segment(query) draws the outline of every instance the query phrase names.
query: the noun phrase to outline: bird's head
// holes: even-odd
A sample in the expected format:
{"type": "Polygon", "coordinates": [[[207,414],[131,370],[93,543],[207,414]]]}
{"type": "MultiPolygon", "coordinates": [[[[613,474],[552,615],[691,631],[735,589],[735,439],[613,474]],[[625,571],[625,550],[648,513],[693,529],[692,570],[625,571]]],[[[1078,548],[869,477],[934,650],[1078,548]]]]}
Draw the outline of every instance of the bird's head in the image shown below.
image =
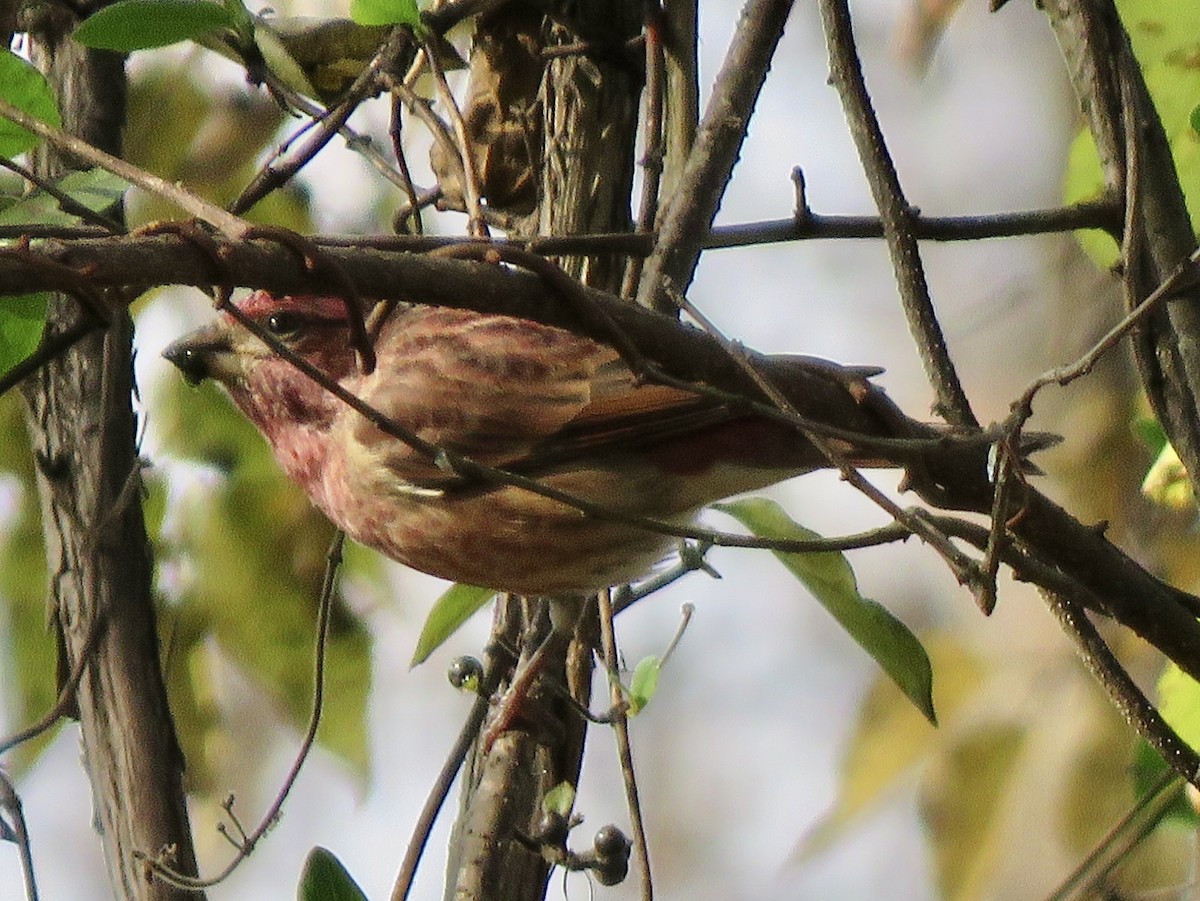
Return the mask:
{"type": "MultiPolygon", "coordinates": [[[[228,314],[223,312],[216,320],[195,330],[170,344],[162,355],[179,369],[187,381],[195,385],[209,378],[219,383],[244,413],[275,443],[280,430],[291,426],[318,427],[329,424],[340,402],[228,314]]],[[[296,354],[338,383],[355,374],[355,357],[349,341],[349,322],[344,302],[340,298],[316,296],[275,296],[258,290],[238,303],[238,309],[296,354]]]]}

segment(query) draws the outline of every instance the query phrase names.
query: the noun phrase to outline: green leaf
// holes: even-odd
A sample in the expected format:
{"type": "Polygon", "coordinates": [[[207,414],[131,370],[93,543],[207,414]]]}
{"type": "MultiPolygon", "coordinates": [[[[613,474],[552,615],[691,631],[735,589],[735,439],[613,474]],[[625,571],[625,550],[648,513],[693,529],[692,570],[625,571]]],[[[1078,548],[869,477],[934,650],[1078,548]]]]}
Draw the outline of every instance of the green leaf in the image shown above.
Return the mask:
{"type": "MultiPolygon", "coordinates": [[[[57,189],[81,206],[95,213],[104,213],[112,209],[122,198],[129,185],[122,179],[102,169],[96,168],[91,170],[71,172],[54,182],[57,189]]],[[[0,212],[0,225],[23,225],[33,223],[48,225],[73,225],[80,222],[80,216],[64,209],[57,198],[39,188],[31,192],[16,203],[0,212]]]]}
{"type": "Polygon", "coordinates": [[[74,32],[73,39],[89,47],[129,53],[138,50],[160,47],[195,38],[216,28],[234,28],[238,22],[225,6],[203,0],[120,0],[88,17],[74,32]]]}
{"type": "Polygon", "coordinates": [[[6,372],[25,358],[37,348],[43,332],[49,295],[42,293],[0,297],[0,373],[6,372]]]}
{"type": "Polygon", "coordinates": [[[1167,667],[1158,681],[1159,711],[1164,718],[1185,742],[1193,748],[1200,748],[1200,684],[1172,662],[1167,667]]]}
{"type": "Polygon", "coordinates": [[[319,846],[313,848],[308,855],[302,872],[297,896],[300,901],[367,901],[367,897],[352,878],[342,863],[328,850],[319,846]]]}
{"type": "MultiPolygon", "coordinates": [[[[1194,0],[1119,0],[1117,7],[1129,33],[1149,91],[1164,128],[1179,176],[1193,228],[1200,222],[1200,146],[1193,123],[1197,99],[1200,95],[1200,68],[1195,63],[1200,57],[1200,39],[1194,0]]],[[[1085,127],[1070,148],[1064,182],[1064,193],[1067,203],[1098,198],[1103,188],[1103,177],[1099,158],[1090,132],[1085,127]]],[[[1099,230],[1076,232],[1081,245],[1099,267],[1108,268],[1116,263],[1120,249],[1113,237],[1099,230]]]]}
{"type": "MultiPolygon", "coordinates": [[[[302,730],[310,715],[313,686],[313,648],[316,613],[333,528],[298,489],[282,476],[261,436],[217,389],[184,387],[180,378],[166,381],[154,401],[166,450],[204,462],[226,474],[202,496],[181,497],[172,508],[175,545],[159,543],[159,564],[185,573],[176,590],[181,602],[171,605],[173,642],[179,662],[173,668],[191,681],[190,690],[202,705],[213,665],[212,642],[274,700],[289,723],[302,730]]],[[[365,715],[371,683],[371,633],[335,594],[326,660],[326,692],[318,741],[361,774],[368,770],[369,756],[365,715]]],[[[185,749],[220,771],[219,744],[203,733],[184,737],[185,749]]],[[[341,579],[370,573],[363,564],[377,564],[378,555],[368,554],[352,559],[349,547],[341,579]]],[[[195,721],[203,730],[218,728],[208,710],[196,710],[195,721]]]]}
{"type": "Polygon", "coordinates": [[[1145,476],[1141,488],[1143,495],[1155,503],[1173,510],[1186,511],[1194,509],[1196,504],[1191,481],[1182,462],[1173,446],[1168,443],[1164,446],[1145,476]]]}
{"type": "Polygon", "coordinates": [[[383,25],[406,25],[416,31],[422,27],[419,10],[415,0],[351,0],[350,9],[351,18],[360,25],[374,26],[383,25]]]}
{"type": "MultiPolygon", "coordinates": [[[[29,115],[56,128],[62,126],[52,89],[37,69],[7,49],[0,51],[0,96],[29,115]]],[[[13,157],[32,149],[40,141],[34,134],[6,119],[0,117],[0,156],[13,157]]]]}
{"type": "Polygon", "coordinates": [[[566,781],[562,781],[545,793],[540,806],[544,812],[560,814],[565,817],[569,814],[574,803],[576,794],[574,786],[566,781]]]}
{"type": "Polygon", "coordinates": [[[305,96],[314,97],[320,96],[302,67],[294,57],[271,24],[269,20],[263,20],[255,30],[255,43],[270,71],[276,75],[285,86],[305,96]]]}
{"type": "MultiPolygon", "coordinates": [[[[880,673],[859,708],[857,721],[839,766],[839,788],[836,802],[797,847],[797,858],[807,861],[820,854],[894,794],[894,789],[946,742],[945,736],[932,731],[893,681],[880,673]]],[[[969,651],[958,638],[934,632],[925,642],[939,677],[936,687],[936,707],[942,720],[952,723],[977,700],[985,681],[985,663],[969,651]]]]}
{"type": "Polygon", "coordinates": [[[661,662],[659,656],[652,655],[642,659],[635,668],[628,693],[629,697],[629,715],[635,715],[645,708],[656,691],[661,670],[661,662]]]}
{"type": "Polygon", "coordinates": [[[1006,804],[1011,801],[1010,789],[1027,735],[1020,726],[998,724],[974,731],[955,744],[927,777],[921,812],[930,834],[939,896],[947,901],[968,901],[988,896],[987,888],[1004,853],[1010,849],[1011,837],[1007,828],[1006,804]]]}
{"type": "MultiPolygon", "coordinates": [[[[0,679],[0,692],[14,730],[42,718],[56,700],[56,643],[48,627],[46,560],[33,460],[24,420],[24,406],[17,391],[0,397],[0,432],[8,437],[0,446],[0,472],[11,473],[19,486],[15,500],[17,505],[0,534],[0,619],[5,625],[0,631],[0,655],[4,660],[4,677],[0,679]]],[[[3,761],[14,775],[20,775],[30,766],[58,731],[53,729],[16,749],[3,761]]]]}
{"type": "MultiPolygon", "coordinates": [[[[1137,742],[1132,770],[1134,789],[1137,797],[1142,798],[1148,794],[1171,769],[1158,752],[1143,739],[1137,742]]],[[[1181,784],[1172,801],[1166,807],[1161,816],[1161,820],[1173,820],[1193,829],[1200,824],[1200,815],[1189,801],[1186,785],[1181,784]]]]}
{"type": "Polygon", "coordinates": [[[241,0],[223,0],[223,5],[230,16],[231,26],[236,33],[239,41],[244,44],[249,44],[253,39],[256,23],[259,19],[249,10],[241,0]]]}
{"type": "Polygon", "coordinates": [[[436,601],[425,622],[410,664],[416,666],[422,663],[462,625],[466,620],[489,601],[496,594],[493,590],[462,584],[455,584],[436,601]]]}
{"type": "MultiPolygon", "coordinates": [[[[799,579],[860,646],[869,653],[932,724],[937,724],[932,698],[932,671],[926,651],[908,628],[879,603],[863,597],[859,592],[853,571],[843,554],[835,552],[804,554],[775,552],[775,556],[799,579]]],[[[750,498],[732,503],[714,505],[715,509],[733,516],[758,536],[763,538],[813,540],[822,537],[791,520],[777,503],[763,498],[750,498]]]]}
{"type": "Polygon", "coordinates": [[[1153,416],[1147,415],[1137,417],[1133,422],[1133,430],[1136,437],[1147,447],[1151,454],[1157,456],[1167,443],[1167,436],[1160,422],[1153,416]]]}

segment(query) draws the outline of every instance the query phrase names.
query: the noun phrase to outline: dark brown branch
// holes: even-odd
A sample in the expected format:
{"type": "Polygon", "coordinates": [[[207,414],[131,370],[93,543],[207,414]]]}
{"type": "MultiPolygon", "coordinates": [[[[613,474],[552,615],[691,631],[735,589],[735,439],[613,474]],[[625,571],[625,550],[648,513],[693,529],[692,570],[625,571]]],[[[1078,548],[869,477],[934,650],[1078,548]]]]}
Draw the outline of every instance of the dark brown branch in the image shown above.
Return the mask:
{"type": "Polygon", "coordinates": [[[658,240],[645,266],[637,298],[639,305],[662,311],[673,309],[666,288],[685,294],[691,281],[702,250],[701,237],[710,229],[747,133],[747,126],[792,5],[791,0],[751,0],[743,11],[691,151],[678,184],[687,188],[671,196],[664,205],[658,240]]]}
{"type": "Polygon", "coordinates": [[[968,426],[978,425],[949,354],[932,302],[913,227],[914,213],[906,199],[865,84],[856,46],[848,3],[844,0],[821,0],[820,7],[829,49],[831,80],[841,96],[852,136],[856,144],[883,226],[903,307],[918,351],[935,394],[935,411],[952,424],[968,426]]]}
{"type": "MultiPolygon", "coordinates": [[[[1130,252],[1122,264],[1127,305],[1139,305],[1197,246],[1168,140],[1114,2],[1110,0],[1047,0],[1038,7],[1046,12],[1067,61],[1066,69],[1080,102],[1081,111],[1095,140],[1108,197],[1129,199],[1132,232],[1122,244],[1130,252]]],[[[1188,286],[1177,301],[1159,306],[1135,332],[1133,346],[1141,380],[1155,412],[1195,483],[1200,476],[1200,284],[1188,286]]]]}
{"type": "MultiPolygon", "coordinates": [[[[1188,610],[1195,600],[1154,578],[1112,545],[1098,531],[1085,526],[1036,493],[1015,492],[1028,511],[1014,531],[1025,544],[1090,588],[1111,616],[1128,625],[1194,675],[1200,675],[1200,630],[1188,610]]],[[[363,298],[394,297],[509,314],[577,329],[578,325],[555,293],[536,277],[483,264],[361,249],[330,248],[324,252],[343,261],[363,298]]],[[[85,270],[97,286],[123,284],[133,276],[143,288],[155,281],[208,285],[213,277],[208,261],[188,243],[174,236],[41,243],[28,251],[85,270]]],[[[584,289],[591,301],[602,306],[643,355],[677,377],[744,392],[746,383],[737,366],[719,345],[700,332],[596,291],[584,289]]],[[[922,453],[922,467],[929,476],[916,486],[933,505],[988,513],[993,494],[982,453],[948,450],[922,453]]],[[[286,250],[270,244],[239,242],[223,244],[221,253],[233,283],[286,292],[337,290],[297,263],[286,250]]],[[[792,385],[791,401],[803,415],[871,435],[895,436],[894,426],[885,426],[846,393],[844,385],[814,374],[792,385]]],[[[40,286],[20,260],[0,252],[0,287],[13,291],[35,290],[40,286]]],[[[915,422],[912,437],[926,428],[915,422]]]]}
{"type": "MultiPolygon", "coordinates": [[[[1122,229],[1121,204],[1100,200],[1047,209],[967,216],[916,216],[913,229],[918,239],[951,242],[1023,236],[1094,228],[1118,236],[1122,229]]],[[[722,249],[805,240],[876,239],[883,237],[883,227],[879,217],[817,214],[807,210],[799,217],[715,226],[703,241],[703,249],[722,249]]],[[[642,234],[621,233],[493,238],[494,242],[515,244],[545,254],[600,252],[612,252],[641,257],[650,254],[658,233],[642,234]]],[[[397,235],[315,235],[312,241],[325,246],[358,246],[418,252],[462,241],[462,237],[397,235]]],[[[107,231],[87,226],[43,226],[29,224],[18,226],[0,226],[0,240],[53,238],[68,240],[106,237],[107,231]]],[[[417,197],[418,206],[434,202],[436,191],[417,197]]]]}

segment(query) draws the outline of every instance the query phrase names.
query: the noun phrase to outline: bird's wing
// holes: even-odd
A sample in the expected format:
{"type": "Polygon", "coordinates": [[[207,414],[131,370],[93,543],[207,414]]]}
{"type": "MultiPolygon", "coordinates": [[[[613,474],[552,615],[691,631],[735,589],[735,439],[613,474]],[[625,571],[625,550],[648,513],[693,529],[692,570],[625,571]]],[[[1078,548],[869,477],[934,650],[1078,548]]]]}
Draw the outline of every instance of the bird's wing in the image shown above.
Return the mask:
{"type": "MultiPolygon", "coordinates": [[[[484,464],[530,473],[570,464],[611,450],[650,444],[732,418],[729,408],[691,392],[667,386],[641,384],[611,348],[558,329],[520,320],[447,309],[416,307],[385,328],[377,345],[379,360],[375,374],[365,380],[360,393],[364,400],[426,441],[484,464]]],[[[393,465],[411,483],[435,486],[448,480],[421,452],[402,448],[393,465]]],[[[356,417],[356,439],[364,443],[392,441],[360,417],[356,417]]]]}

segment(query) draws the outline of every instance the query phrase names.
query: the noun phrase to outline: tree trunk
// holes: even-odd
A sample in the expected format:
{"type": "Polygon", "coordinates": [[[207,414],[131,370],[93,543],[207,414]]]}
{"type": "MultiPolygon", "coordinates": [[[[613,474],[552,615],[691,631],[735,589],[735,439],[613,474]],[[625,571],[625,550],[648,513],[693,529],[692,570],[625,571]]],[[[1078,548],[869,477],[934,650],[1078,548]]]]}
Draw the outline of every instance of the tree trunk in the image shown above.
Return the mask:
{"type": "MultiPolygon", "coordinates": [[[[639,97],[643,81],[640,51],[629,46],[641,27],[642,3],[625,0],[619,3],[557,4],[549,17],[521,4],[512,4],[478,22],[466,122],[476,124],[475,158],[480,161],[480,180],[492,210],[513,215],[513,234],[577,234],[628,230],[639,97]],[[586,46],[587,50],[557,55],[551,47],[586,46]]],[[[598,628],[595,604],[590,602],[569,648],[558,648],[543,670],[543,685],[531,700],[537,709],[518,727],[501,733],[488,750],[476,743],[465,780],[460,815],[452,837],[446,897],[461,901],[537,899],[545,896],[551,866],[530,844],[546,792],[561,782],[577,785],[588,723],[563,697],[588,705],[598,628]]],[[[510,596],[499,603],[492,641],[527,658],[545,634],[545,616],[536,602],[510,596]]],[[[594,287],[618,292],[625,265],[619,256],[565,258],[558,261],[573,276],[594,287]]],[[[501,691],[512,677],[511,669],[502,680],[501,691]]]]}
{"type": "MultiPolygon", "coordinates": [[[[182,784],[183,760],[175,737],[160,666],[152,589],[152,562],[143,519],[133,399],[132,324],[124,304],[115,304],[111,324],[88,337],[33,376],[23,385],[38,475],[50,580],[50,619],[60,638],[61,678],[86,657],[76,696],[85,763],[90,780],[113,896],[120,899],[197,899],[203,895],[179,890],[153,877],[140,854],[162,859],[180,872],[194,874],[195,864],[182,784]]],[[[123,56],[86,50],[63,37],[60,33],[37,35],[35,57],[57,92],[65,129],[112,153],[119,153],[124,116],[125,80],[123,56]]],[[[61,332],[86,315],[71,297],[57,296],[51,303],[48,330],[61,332]]],[[[70,162],[45,157],[39,161],[40,175],[61,174],[70,162]]]]}

